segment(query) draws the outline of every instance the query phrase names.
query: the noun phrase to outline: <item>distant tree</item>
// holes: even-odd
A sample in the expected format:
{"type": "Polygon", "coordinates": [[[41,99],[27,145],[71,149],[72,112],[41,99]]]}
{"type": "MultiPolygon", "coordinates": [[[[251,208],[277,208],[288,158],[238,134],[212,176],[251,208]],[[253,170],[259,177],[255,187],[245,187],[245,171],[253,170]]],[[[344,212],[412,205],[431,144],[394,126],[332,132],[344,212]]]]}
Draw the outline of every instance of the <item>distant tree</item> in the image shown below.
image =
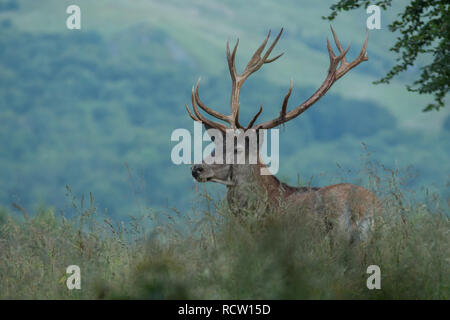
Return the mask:
{"type": "MultiPolygon", "coordinates": [[[[412,85],[407,85],[407,89],[422,94],[434,94],[434,102],[425,107],[423,111],[438,110],[445,105],[443,101],[449,89],[450,75],[450,2],[446,0],[411,0],[398,19],[391,23],[388,27],[391,32],[399,31],[401,34],[394,45],[390,50],[398,53],[397,64],[381,79],[373,83],[388,83],[392,78],[413,65],[419,55],[432,54],[433,62],[422,67],[419,79],[415,80],[412,85]]],[[[333,20],[339,12],[353,10],[362,6],[377,5],[384,10],[391,6],[393,0],[340,0],[330,7],[332,13],[323,19],[333,20]]]]}

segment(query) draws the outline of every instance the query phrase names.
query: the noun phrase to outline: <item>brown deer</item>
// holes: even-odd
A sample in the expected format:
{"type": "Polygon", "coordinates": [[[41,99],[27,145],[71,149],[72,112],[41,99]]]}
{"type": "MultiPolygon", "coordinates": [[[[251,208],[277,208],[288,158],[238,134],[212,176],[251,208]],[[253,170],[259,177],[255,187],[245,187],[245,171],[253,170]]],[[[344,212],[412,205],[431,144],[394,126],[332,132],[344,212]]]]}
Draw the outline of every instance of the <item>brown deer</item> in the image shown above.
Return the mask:
{"type": "MultiPolygon", "coordinates": [[[[259,157],[259,148],[262,142],[258,140],[257,145],[258,162],[250,164],[246,155],[245,163],[237,164],[231,163],[211,163],[204,159],[202,164],[193,165],[191,169],[193,177],[199,182],[205,182],[210,181],[225,184],[227,188],[227,198],[229,206],[234,213],[238,214],[247,210],[269,205],[277,211],[295,210],[322,215],[332,228],[337,227],[347,230],[352,240],[364,233],[370,228],[373,215],[379,208],[379,203],[375,195],[362,187],[344,183],[317,188],[303,187],[293,187],[281,182],[274,175],[262,175],[260,170],[266,167],[259,157]]],[[[242,74],[236,72],[235,58],[239,41],[238,39],[231,54],[227,40],[227,59],[232,82],[231,105],[231,115],[222,114],[206,106],[199,98],[199,81],[192,91],[192,105],[194,113],[186,106],[187,111],[193,120],[202,122],[208,132],[214,129],[224,136],[228,129],[244,134],[251,130],[257,132],[262,129],[274,128],[295,118],[304,112],[322,97],[336,81],[362,62],[368,60],[366,49],[368,42],[368,34],[366,30],[366,38],[358,57],[349,63],[345,58],[350,46],[344,50],[333,28],[331,28],[335,43],[339,51],[339,55],[335,54],[327,38],[327,45],[330,62],[328,73],[322,84],[312,96],[291,111],[287,112],[287,104],[293,88],[292,81],[289,90],[284,98],[279,116],[272,120],[256,124],[255,123],[262,110],[262,106],[245,128],[239,122],[240,105],[239,100],[241,88],[245,80],[265,64],[273,62],[283,55],[282,53],[272,58],[269,57],[282,34],[283,28],[279,33],[266,52],[261,56],[270,37],[270,30],[264,41],[253,55],[242,74]],[[218,122],[210,120],[201,114],[198,106],[210,115],[228,124],[228,126],[218,122]]],[[[233,148],[229,149],[222,143],[224,158],[228,149],[233,150],[235,154],[243,152],[250,154],[248,140],[236,140],[245,142],[235,144],[233,148]]],[[[210,134],[213,141],[215,136],[210,134]]]]}

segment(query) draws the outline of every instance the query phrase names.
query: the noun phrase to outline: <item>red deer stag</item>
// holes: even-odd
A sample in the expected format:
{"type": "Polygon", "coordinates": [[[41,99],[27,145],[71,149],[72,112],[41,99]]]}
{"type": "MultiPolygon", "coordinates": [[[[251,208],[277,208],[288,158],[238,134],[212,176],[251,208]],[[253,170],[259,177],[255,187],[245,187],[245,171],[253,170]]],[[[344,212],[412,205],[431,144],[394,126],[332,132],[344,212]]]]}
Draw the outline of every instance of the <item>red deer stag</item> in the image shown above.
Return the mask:
{"type": "MultiPolygon", "coordinates": [[[[362,187],[344,183],[317,188],[301,187],[293,187],[281,182],[274,175],[261,175],[261,169],[266,167],[259,157],[259,148],[262,141],[257,141],[257,147],[258,161],[254,164],[249,163],[247,155],[244,163],[238,164],[222,162],[224,164],[212,163],[204,159],[202,164],[192,165],[192,175],[198,182],[205,182],[209,181],[221,183],[227,185],[227,198],[229,206],[233,212],[237,214],[265,203],[280,211],[291,209],[317,214],[324,214],[327,224],[349,231],[351,239],[362,234],[370,227],[374,212],[378,209],[379,203],[375,195],[362,187]]],[[[365,41],[357,58],[349,63],[346,59],[346,55],[350,47],[344,50],[334,30],[331,28],[335,43],[339,51],[339,55],[335,54],[327,38],[327,45],[330,63],[327,75],[322,84],[312,96],[291,111],[287,112],[287,104],[293,88],[292,82],[281,106],[281,112],[275,119],[258,124],[254,124],[262,111],[262,106],[246,128],[239,123],[240,104],[239,100],[241,88],[245,80],[265,64],[270,63],[281,57],[283,53],[271,58],[269,56],[283,33],[283,28],[279,33],[266,52],[261,56],[270,37],[270,31],[266,38],[253,55],[242,74],[238,74],[236,70],[235,58],[239,39],[231,52],[227,41],[227,57],[229,70],[232,81],[231,104],[231,115],[222,114],[206,106],[199,98],[199,81],[192,91],[192,105],[194,113],[186,106],[187,111],[193,120],[202,122],[209,134],[213,128],[224,137],[227,131],[238,132],[242,135],[251,130],[271,129],[295,118],[304,112],[322,97],[336,81],[362,62],[368,60],[366,49],[368,42],[368,31],[365,41]],[[218,122],[210,120],[201,114],[198,106],[210,115],[225,122],[228,126],[218,122]]],[[[248,140],[236,140],[245,142],[239,146],[239,142],[229,149],[225,148],[225,143],[221,143],[224,155],[229,150],[233,150],[235,154],[242,152],[248,155],[249,147],[248,140]]],[[[225,137],[220,141],[226,142],[225,137]]]]}

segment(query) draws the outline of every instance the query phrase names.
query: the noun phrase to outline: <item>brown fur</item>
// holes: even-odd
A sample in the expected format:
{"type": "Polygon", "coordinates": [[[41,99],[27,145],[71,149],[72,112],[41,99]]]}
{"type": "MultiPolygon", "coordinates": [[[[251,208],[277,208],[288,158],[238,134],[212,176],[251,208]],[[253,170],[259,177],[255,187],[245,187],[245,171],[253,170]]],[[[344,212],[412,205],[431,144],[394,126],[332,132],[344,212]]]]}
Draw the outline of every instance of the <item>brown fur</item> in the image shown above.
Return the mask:
{"type": "Polygon", "coordinates": [[[236,214],[240,214],[244,209],[252,209],[248,201],[249,197],[255,197],[260,200],[267,199],[270,206],[281,214],[288,211],[296,211],[302,214],[313,215],[323,217],[331,227],[349,231],[352,238],[361,233],[365,234],[371,227],[374,214],[380,210],[380,202],[373,193],[360,186],[344,183],[322,187],[296,187],[290,186],[280,181],[274,175],[261,175],[260,170],[265,164],[247,165],[244,170],[247,176],[242,179],[249,182],[244,189],[236,176],[232,178],[236,181],[236,186],[228,186],[228,200],[230,207],[236,214]]]}

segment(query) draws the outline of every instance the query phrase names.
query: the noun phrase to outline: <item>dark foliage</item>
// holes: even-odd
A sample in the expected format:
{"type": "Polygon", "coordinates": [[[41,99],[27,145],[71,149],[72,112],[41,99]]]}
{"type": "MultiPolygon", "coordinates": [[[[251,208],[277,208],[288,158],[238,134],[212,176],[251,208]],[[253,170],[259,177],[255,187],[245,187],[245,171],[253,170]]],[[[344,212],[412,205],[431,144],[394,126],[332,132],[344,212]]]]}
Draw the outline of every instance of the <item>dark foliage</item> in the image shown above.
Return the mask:
{"type": "MultiPolygon", "coordinates": [[[[398,54],[397,64],[382,78],[374,83],[389,83],[395,76],[413,66],[419,56],[432,56],[432,62],[422,67],[422,71],[419,77],[412,84],[407,86],[407,90],[418,92],[422,94],[433,94],[435,102],[426,106],[424,111],[437,110],[444,106],[444,99],[449,90],[450,78],[450,32],[450,3],[446,0],[412,0],[406,7],[403,13],[399,14],[399,18],[388,26],[391,32],[401,32],[396,42],[390,50],[398,54]]],[[[326,19],[333,20],[339,12],[351,10],[376,4],[385,10],[392,5],[392,0],[371,1],[367,0],[340,0],[330,8],[332,12],[326,19]]]]}

